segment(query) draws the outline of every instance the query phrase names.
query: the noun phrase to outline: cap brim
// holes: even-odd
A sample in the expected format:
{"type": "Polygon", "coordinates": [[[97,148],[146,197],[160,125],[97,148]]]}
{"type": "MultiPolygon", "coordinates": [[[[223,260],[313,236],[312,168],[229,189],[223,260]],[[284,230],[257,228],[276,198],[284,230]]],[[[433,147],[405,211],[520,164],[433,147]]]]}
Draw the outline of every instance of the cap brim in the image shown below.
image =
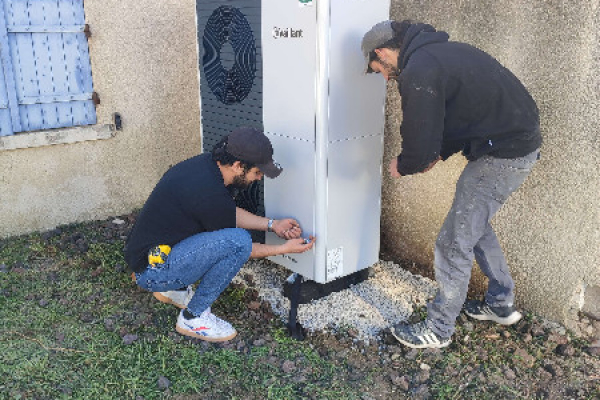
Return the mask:
{"type": "Polygon", "coordinates": [[[272,161],[268,163],[261,165],[257,165],[261,172],[263,172],[265,176],[272,179],[278,177],[281,173],[283,170],[283,168],[274,162],[272,161]]]}

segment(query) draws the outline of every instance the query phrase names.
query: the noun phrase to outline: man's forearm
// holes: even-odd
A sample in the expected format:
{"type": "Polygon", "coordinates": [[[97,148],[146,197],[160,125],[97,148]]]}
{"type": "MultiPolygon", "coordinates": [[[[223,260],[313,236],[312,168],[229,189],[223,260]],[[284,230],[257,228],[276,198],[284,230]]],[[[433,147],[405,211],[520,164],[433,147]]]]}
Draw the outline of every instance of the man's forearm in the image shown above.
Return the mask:
{"type": "Polygon", "coordinates": [[[252,259],[263,258],[276,255],[283,254],[282,247],[279,245],[270,245],[258,243],[252,243],[252,249],[250,257],[252,259]]]}
{"type": "Polygon", "coordinates": [[[261,231],[267,231],[268,218],[258,216],[236,206],[236,223],[239,228],[261,231]]]}
{"type": "Polygon", "coordinates": [[[289,239],[278,245],[263,244],[257,243],[253,243],[250,258],[261,258],[290,253],[302,253],[312,249],[316,239],[310,235],[308,239],[296,238],[289,239]]]}

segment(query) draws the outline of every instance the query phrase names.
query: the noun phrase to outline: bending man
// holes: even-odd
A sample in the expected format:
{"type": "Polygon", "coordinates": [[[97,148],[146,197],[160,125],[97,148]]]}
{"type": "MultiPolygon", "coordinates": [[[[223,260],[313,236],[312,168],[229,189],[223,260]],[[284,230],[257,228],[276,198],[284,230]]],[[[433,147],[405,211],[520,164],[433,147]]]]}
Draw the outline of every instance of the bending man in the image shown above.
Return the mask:
{"type": "Polygon", "coordinates": [[[448,41],[449,35],[429,25],[406,20],[401,22],[385,21],[374,26],[363,38],[362,47],[367,72],[381,73],[386,80],[397,79],[402,104],[403,118],[400,130],[402,138],[402,153],[389,164],[389,172],[393,178],[429,171],[439,160],[445,160],[459,151],[469,160],[457,183],[454,201],[436,241],[434,259],[436,278],[439,285],[437,296],[428,306],[427,320],[416,324],[398,324],[393,329],[393,334],[402,343],[413,348],[440,348],[449,345],[455,329],[455,321],[465,301],[474,258],[490,282],[484,301],[471,301],[465,307],[466,314],[478,320],[491,320],[504,325],[515,324],[522,316],[514,307],[514,282],[490,221],[507,199],[523,182],[538,159],[542,140],[536,103],[518,79],[490,55],[467,44],[448,41]]]}

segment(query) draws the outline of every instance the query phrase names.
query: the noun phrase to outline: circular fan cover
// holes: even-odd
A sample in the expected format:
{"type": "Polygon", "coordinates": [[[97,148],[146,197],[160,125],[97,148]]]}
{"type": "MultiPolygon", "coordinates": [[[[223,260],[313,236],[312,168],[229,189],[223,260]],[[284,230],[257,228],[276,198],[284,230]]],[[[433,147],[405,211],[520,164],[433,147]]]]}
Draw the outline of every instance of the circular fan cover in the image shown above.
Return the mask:
{"type": "Polygon", "coordinates": [[[236,8],[228,6],[221,6],[214,11],[208,20],[204,31],[203,42],[204,51],[203,62],[204,73],[209,87],[218,100],[227,105],[242,102],[251,91],[255,77],[256,69],[256,46],[251,27],[244,15],[236,8]],[[221,59],[221,51],[228,42],[232,49],[234,58],[231,68],[227,69],[221,59]]]}

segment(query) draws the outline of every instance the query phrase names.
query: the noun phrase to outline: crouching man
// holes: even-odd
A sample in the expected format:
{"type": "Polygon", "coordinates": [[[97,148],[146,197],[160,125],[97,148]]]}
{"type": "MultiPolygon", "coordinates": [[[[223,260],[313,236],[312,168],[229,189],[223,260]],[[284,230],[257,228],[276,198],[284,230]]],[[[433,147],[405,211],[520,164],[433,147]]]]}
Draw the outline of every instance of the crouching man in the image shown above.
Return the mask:
{"type": "Polygon", "coordinates": [[[315,239],[305,240],[301,237],[302,231],[297,221],[291,218],[278,220],[257,216],[236,206],[230,189],[244,188],[265,176],[275,179],[283,169],[272,160],[273,150],[270,141],[262,132],[251,128],[238,128],[216,145],[211,153],[204,153],[179,163],[168,170],[157,184],[141,211],[125,246],[125,258],[140,287],[152,292],[158,300],[181,307],[175,330],[181,334],[213,342],[228,341],[238,334],[231,324],[211,313],[211,305],[225,289],[248,258],[259,258],[288,253],[302,253],[312,248],[315,239]],[[287,240],[282,245],[269,245],[254,243],[246,229],[270,231],[287,240]],[[194,293],[191,285],[199,281],[194,293]]]}

